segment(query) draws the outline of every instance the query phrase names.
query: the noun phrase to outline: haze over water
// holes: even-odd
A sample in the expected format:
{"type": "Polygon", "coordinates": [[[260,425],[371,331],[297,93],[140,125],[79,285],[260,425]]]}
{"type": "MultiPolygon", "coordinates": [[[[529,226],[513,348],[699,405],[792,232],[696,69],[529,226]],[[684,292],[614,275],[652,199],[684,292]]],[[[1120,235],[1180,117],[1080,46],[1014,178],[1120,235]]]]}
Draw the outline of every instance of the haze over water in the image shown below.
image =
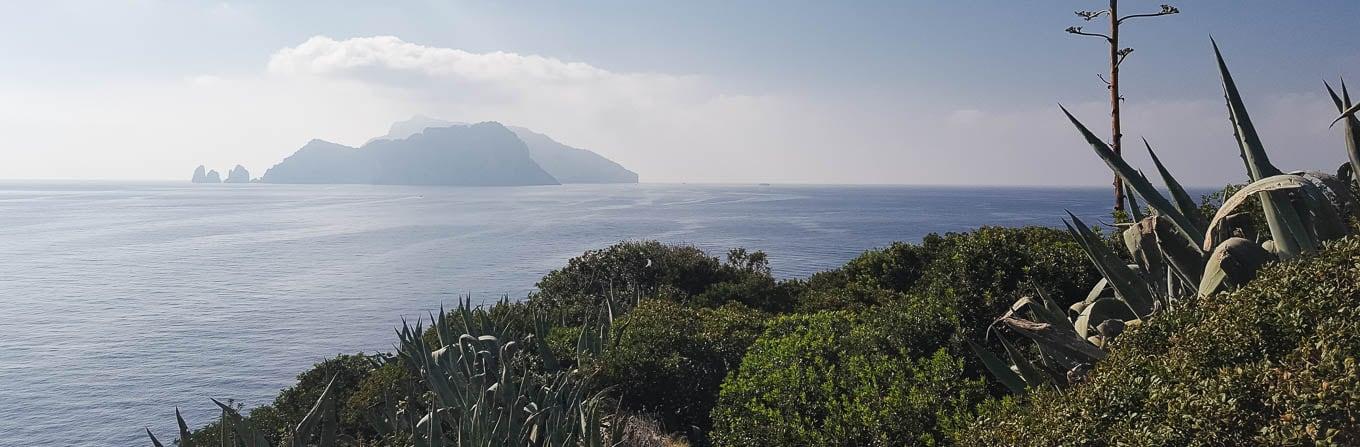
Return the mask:
{"type": "Polygon", "coordinates": [[[1060,225],[1065,209],[1100,221],[1110,201],[1106,189],[799,186],[623,185],[481,188],[93,183],[9,183],[0,183],[0,445],[143,445],[145,425],[160,433],[173,434],[175,405],[195,427],[218,415],[208,398],[233,398],[251,407],[267,402],[307,367],[337,353],[391,351],[395,327],[470,293],[475,301],[524,297],[542,275],[585,251],[632,238],[694,244],[719,257],[734,246],[767,251],[777,277],[799,277],[838,266],[865,250],[899,241],[918,242],[926,233],[967,230],[982,225],[1060,225]]]}

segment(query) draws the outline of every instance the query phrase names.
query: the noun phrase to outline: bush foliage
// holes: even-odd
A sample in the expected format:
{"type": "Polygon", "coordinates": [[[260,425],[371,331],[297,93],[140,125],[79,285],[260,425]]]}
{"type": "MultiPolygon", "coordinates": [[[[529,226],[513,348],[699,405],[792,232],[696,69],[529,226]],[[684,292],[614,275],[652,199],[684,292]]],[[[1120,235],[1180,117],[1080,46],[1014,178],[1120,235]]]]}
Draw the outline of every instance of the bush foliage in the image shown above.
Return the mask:
{"type": "Polygon", "coordinates": [[[1227,294],[1213,295],[1165,314],[1118,340],[1111,356],[1100,364],[1086,383],[1063,392],[1044,391],[1031,396],[1028,403],[1010,399],[989,403],[973,426],[956,437],[961,445],[1069,446],[1148,445],[1360,445],[1360,365],[1360,237],[1351,237],[1331,243],[1325,250],[1300,261],[1272,265],[1247,286],[1227,294]]]}

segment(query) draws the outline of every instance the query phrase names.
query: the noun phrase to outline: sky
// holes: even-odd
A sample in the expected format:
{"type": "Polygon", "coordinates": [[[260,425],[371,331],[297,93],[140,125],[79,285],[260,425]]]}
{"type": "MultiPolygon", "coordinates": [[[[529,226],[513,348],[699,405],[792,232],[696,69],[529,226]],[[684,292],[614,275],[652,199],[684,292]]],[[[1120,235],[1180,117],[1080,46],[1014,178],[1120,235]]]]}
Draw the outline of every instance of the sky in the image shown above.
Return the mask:
{"type": "MultiPolygon", "coordinates": [[[[1104,42],[1063,33],[1072,24],[1100,30],[1104,23],[1083,23],[1072,11],[1101,8],[1100,0],[990,1],[683,1],[600,0],[288,1],[49,1],[0,4],[0,179],[186,179],[200,163],[223,172],[240,163],[257,176],[313,138],[355,146],[384,133],[392,123],[418,114],[462,122],[495,121],[532,128],[569,145],[591,149],[639,173],[644,182],[892,184],[1069,186],[1108,184],[1109,173],[1057,109],[1063,103],[1098,133],[1108,133],[1107,91],[1096,75],[1106,69],[1104,42]]],[[[1275,163],[1283,169],[1333,170],[1345,160],[1340,130],[1327,128],[1335,112],[1321,83],[1351,74],[1360,89],[1360,47],[1356,43],[1360,1],[1193,0],[1176,4],[1182,14],[1125,22],[1122,42],[1136,51],[1121,65],[1126,146],[1131,164],[1151,170],[1138,138],[1146,138],[1183,183],[1208,187],[1246,178],[1229,126],[1208,37],[1217,38],[1275,163]]],[[[1156,12],[1159,2],[1124,0],[1122,12],[1156,12]]]]}

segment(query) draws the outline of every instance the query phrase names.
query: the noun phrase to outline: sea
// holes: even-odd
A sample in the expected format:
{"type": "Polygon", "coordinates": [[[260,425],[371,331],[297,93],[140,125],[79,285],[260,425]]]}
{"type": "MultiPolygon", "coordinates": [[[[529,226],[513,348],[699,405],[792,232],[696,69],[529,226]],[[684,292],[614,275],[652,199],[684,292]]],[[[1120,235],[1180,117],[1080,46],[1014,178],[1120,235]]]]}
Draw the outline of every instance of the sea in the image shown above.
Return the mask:
{"type": "Polygon", "coordinates": [[[236,400],[248,407],[264,404],[311,365],[340,353],[392,351],[396,327],[469,296],[476,302],[524,298],[543,275],[586,251],[630,239],[695,245],[718,257],[735,247],[766,251],[775,275],[789,279],[836,267],[863,252],[895,241],[916,242],[929,233],[959,232],[982,226],[1062,225],[1066,210],[1093,221],[1108,221],[1108,189],[979,187],[648,184],[478,188],[468,187],[70,182],[0,182],[0,446],[150,446],[145,427],[164,440],[175,438],[175,408],[195,427],[212,421],[219,413],[209,398],[236,400]]]}

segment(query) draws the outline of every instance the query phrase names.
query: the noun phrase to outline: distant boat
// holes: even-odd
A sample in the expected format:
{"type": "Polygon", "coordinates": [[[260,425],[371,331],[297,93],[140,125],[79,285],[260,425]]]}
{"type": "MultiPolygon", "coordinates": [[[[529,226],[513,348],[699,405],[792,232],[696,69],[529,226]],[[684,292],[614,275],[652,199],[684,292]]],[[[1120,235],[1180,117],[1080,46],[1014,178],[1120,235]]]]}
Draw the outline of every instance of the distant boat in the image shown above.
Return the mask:
{"type": "Polygon", "coordinates": [[[767,187],[772,185],[769,183],[759,183],[758,186],[767,187]]]}

